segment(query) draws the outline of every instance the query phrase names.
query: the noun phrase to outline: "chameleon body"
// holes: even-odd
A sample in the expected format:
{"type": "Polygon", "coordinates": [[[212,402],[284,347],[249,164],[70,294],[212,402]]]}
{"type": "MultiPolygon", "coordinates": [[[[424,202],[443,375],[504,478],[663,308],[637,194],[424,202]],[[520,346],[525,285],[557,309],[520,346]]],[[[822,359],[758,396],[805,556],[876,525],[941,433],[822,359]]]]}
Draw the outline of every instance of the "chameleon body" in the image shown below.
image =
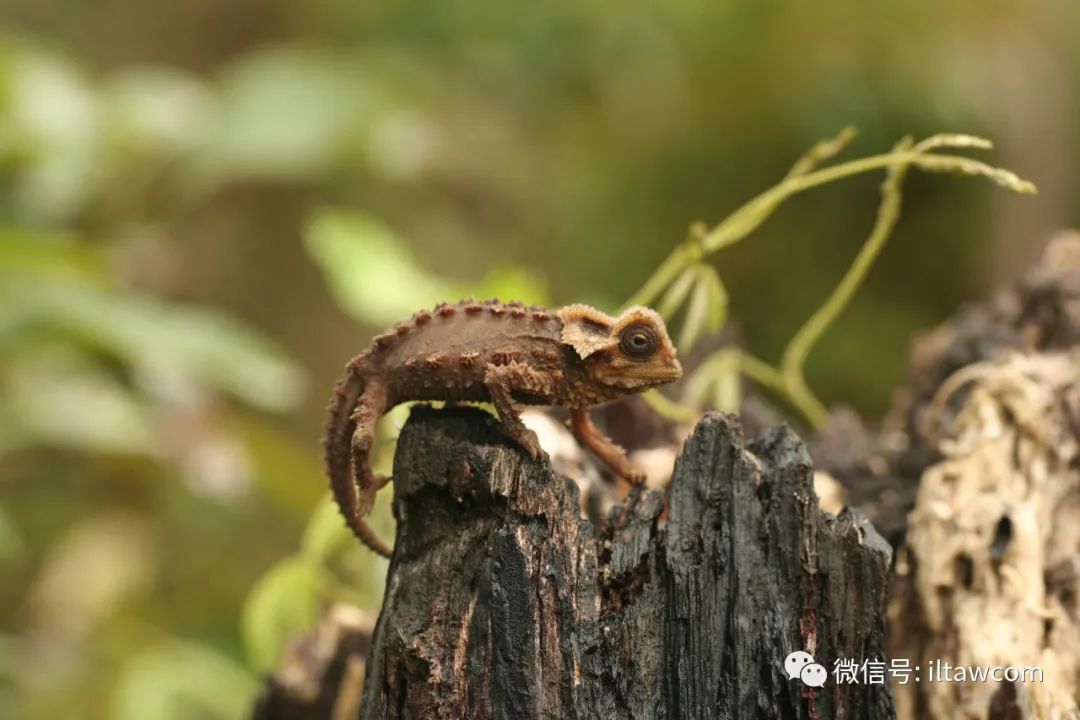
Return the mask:
{"type": "Polygon", "coordinates": [[[571,305],[554,311],[511,302],[465,300],[455,304],[442,303],[430,311],[421,311],[375,338],[369,348],[349,361],[330,401],[324,439],[325,462],[332,493],[350,529],[372,550],[389,558],[390,550],[364,522],[377,492],[389,478],[372,474],[370,459],[377,421],[389,408],[406,401],[491,401],[508,436],[520,444],[534,459],[544,455],[535,435],[518,416],[523,405],[553,405],[569,407],[573,434],[619,475],[637,485],[645,476],[627,460],[624,450],[598,431],[588,418],[587,407],[679,379],[681,368],[661,317],[649,308],[633,307],[614,318],[586,305],[571,305]]]}

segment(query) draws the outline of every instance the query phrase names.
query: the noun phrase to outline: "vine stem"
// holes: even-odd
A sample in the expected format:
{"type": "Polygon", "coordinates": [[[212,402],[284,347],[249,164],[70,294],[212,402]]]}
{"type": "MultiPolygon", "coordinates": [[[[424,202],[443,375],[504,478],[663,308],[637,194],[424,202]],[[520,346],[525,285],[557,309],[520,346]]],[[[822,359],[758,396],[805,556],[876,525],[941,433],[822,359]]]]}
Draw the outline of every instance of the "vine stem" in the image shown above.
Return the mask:
{"type": "MultiPolygon", "coordinates": [[[[900,216],[901,197],[900,188],[908,169],[907,163],[890,167],[886,178],[882,185],[882,198],[873,229],[844,276],[828,298],[794,335],[785,349],[780,364],[780,373],[785,387],[793,399],[798,396],[809,421],[817,428],[827,416],[827,411],[806,384],[804,374],[805,359],[816,342],[848,305],[885,245],[900,216]]],[[[904,138],[896,147],[904,151],[912,145],[911,138],[904,138]]]]}
{"type": "Polygon", "coordinates": [[[735,351],[738,370],[759,385],[775,392],[784,397],[815,428],[820,426],[828,416],[827,409],[808,388],[802,378],[801,373],[793,377],[788,377],[779,369],[751,354],[740,349],[735,351]]]}
{"type": "MultiPolygon", "coordinates": [[[[1004,187],[1023,194],[1036,193],[1036,187],[1013,173],[964,156],[929,154],[933,150],[944,147],[988,149],[991,142],[971,135],[937,134],[915,145],[910,137],[904,137],[890,152],[813,170],[818,162],[830,158],[843,149],[854,134],[854,129],[847,128],[835,138],[818,144],[799,160],[781,182],[749,201],[707,233],[695,225],[686,240],[674,249],[630,301],[629,305],[650,304],[693,265],[712,253],[739,242],[763,223],[781,203],[799,192],[853,175],[885,168],[887,172],[873,229],[840,282],[820,308],[812,314],[787,344],[777,367],[741,351],[733,351],[738,372],[785,397],[816,429],[827,419],[828,411],[805,382],[805,361],[814,345],[850,302],[883,249],[900,216],[901,198],[900,187],[911,165],[930,172],[952,172],[985,177],[1004,187]]],[[[687,409],[651,393],[648,401],[658,411],[676,421],[686,417],[687,409]]]]}
{"type": "Polygon", "coordinates": [[[1018,192],[1029,194],[1035,192],[1034,185],[1013,175],[963,156],[949,155],[928,155],[923,152],[923,147],[938,147],[924,145],[914,149],[876,155],[850,161],[786,179],[746,203],[701,238],[693,238],[680,244],[658,267],[638,292],[628,301],[627,305],[649,305],[684,270],[692,263],[706,256],[740,241],[761,225],[781,203],[800,192],[847,177],[888,167],[915,165],[930,171],[952,171],[983,175],[1018,192]]]}

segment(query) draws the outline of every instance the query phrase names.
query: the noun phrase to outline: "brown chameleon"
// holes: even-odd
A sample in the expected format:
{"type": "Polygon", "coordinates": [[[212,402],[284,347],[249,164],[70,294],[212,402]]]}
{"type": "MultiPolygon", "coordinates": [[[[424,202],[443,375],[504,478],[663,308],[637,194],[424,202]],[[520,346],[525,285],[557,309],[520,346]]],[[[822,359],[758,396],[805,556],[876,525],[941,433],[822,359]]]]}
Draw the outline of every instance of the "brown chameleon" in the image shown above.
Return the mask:
{"type": "Polygon", "coordinates": [[[487,401],[493,404],[506,433],[536,459],[543,454],[535,434],[519,418],[522,405],[556,405],[570,408],[572,432],[617,474],[635,485],[644,481],[644,474],[628,460],[624,450],[594,427],[587,414],[587,407],[673,381],[681,377],[681,367],[660,315],[645,307],[631,307],[615,319],[587,305],[575,304],[554,311],[513,302],[463,300],[456,304],[441,303],[431,311],[422,311],[373,339],[370,348],[349,361],[330,401],[324,439],[325,461],[332,491],[347,524],[368,548],[389,558],[390,551],[363,520],[388,478],[374,475],[369,464],[376,422],[389,408],[406,401],[487,401]]]}

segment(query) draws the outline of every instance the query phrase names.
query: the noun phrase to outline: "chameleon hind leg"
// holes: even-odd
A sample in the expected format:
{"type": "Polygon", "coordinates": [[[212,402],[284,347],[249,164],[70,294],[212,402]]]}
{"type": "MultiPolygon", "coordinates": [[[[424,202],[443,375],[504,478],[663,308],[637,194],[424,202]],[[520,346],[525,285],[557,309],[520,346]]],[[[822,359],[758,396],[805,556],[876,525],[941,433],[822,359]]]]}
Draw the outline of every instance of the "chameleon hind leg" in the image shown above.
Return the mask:
{"type": "Polygon", "coordinates": [[[376,493],[390,480],[387,476],[375,475],[371,468],[371,452],[374,444],[376,424],[387,408],[387,392],[384,384],[376,379],[370,379],[358,399],[351,418],[356,423],[351,442],[351,453],[354,482],[358,493],[356,511],[359,518],[369,513],[373,505],[376,493]]]}
{"type": "Polygon", "coordinates": [[[595,427],[590,418],[587,409],[583,408],[572,408],[570,414],[570,424],[573,433],[578,440],[600,458],[613,472],[627,480],[631,485],[638,486],[644,483],[646,477],[644,472],[627,458],[626,451],[595,427]]]}

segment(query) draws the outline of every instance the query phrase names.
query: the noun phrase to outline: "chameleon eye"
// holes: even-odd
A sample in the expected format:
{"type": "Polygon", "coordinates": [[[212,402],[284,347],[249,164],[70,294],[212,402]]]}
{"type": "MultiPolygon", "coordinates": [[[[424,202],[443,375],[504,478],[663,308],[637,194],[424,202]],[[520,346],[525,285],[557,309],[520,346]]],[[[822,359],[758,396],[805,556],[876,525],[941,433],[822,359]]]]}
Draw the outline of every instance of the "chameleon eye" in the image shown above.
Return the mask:
{"type": "Polygon", "coordinates": [[[635,325],[628,328],[621,333],[619,346],[621,351],[626,355],[638,359],[644,359],[656,352],[658,344],[658,338],[653,328],[643,325],[635,325]]]}

